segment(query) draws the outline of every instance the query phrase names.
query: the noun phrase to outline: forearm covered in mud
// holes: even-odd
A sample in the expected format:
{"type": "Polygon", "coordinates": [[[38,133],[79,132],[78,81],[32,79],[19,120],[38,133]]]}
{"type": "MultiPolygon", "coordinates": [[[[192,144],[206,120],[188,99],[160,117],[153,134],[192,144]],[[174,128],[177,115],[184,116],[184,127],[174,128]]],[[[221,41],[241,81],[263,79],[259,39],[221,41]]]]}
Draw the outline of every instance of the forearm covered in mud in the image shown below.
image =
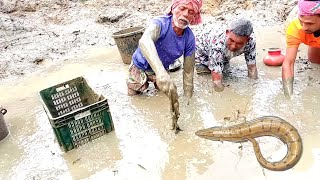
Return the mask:
{"type": "Polygon", "coordinates": [[[160,33],[160,26],[159,26],[155,24],[150,24],[152,25],[148,26],[143,35],[139,41],[139,46],[141,50],[142,53],[150,65],[152,69],[155,73],[157,75],[163,73],[167,72],[166,71],[159,57],[155,46],[155,42],[159,39],[160,33]]]}
{"type": "Polygon", "coordinates": [[[289,78],[293,78],[294,76],[294,62],[291,61],[293,60],[289,60],[285,59],[282,65],[282,79],[284,80],[289,78]]]}
{"type": "Polygon", "coordinates": [[[287,51],[285,59],[282,65],[282,78],[283,88],[285,96],[289,97],[293,94],[293,90],[294,72],[294,64],[297,52],[297,48],[287,48],[287,51]]]}
{"type": "Polygon", "coordinates": [[[191,98],[193,94],[194,85],[193,83],[194,75],[195,57],[195,53],[194,53],[190,56],[188,56],[184,57],[184,62],[183,79],[183,83],[184,95],[189,98],[191,98]]]}
{"type": "Polygon", "coordinates": [[[290,97],[293,93],[293,82],[294,78],[293,73],[293,65],[291,65],[283,64],[282,69],[282,79],[284,95],[287,97],[290,97]]]}

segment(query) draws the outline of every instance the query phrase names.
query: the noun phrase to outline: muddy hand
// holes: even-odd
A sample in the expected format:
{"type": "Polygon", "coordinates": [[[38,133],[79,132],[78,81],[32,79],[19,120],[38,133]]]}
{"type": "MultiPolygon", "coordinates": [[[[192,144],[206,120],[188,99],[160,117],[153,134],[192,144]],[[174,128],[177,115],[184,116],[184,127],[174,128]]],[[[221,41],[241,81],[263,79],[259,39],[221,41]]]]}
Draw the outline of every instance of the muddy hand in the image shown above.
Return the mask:
{"type": "Polygon", "coordinates": [[[215,91],[218,92],[222,92],[224,90],[224,86],[221,81],[213,81],[213,86],[215,91]]]}
{"type": "Polygon", "coordinates": [[[290,98],[292,96],[293,92],[293,78],[286,78],[288,79],[283,79],[283,87],[284,95],[288,98],[290,98]]]}
{"type": "Polygon", "coordinates": [[[251,79],[258,79],[258,72],[256,66],[257,65],[249,65],[247,66],[248,70],[248,77],[251,79]]]}
{"type": "Polygon", "coordinates": [[[173,80],[172,82],[171,78],[167,72],[162,72],[164,73],[160,73],[156,75],[156,83],[159,89],[159,90],[163,91],[166,95],[168,95],[170,86],[171,86],[172,83],[173,85],[173,80]]]}

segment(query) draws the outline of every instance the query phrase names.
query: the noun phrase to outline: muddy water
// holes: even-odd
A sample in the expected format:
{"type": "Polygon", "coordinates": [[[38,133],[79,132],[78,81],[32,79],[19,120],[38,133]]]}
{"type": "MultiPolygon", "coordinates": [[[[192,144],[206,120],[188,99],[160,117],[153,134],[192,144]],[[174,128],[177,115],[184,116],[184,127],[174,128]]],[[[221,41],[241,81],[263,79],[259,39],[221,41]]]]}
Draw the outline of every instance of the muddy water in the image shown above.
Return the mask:
{"type": "MultiPolygon", "coordinates": [[[[47,71],[37,72],[20,79],[3,80],[0,84],[1,103],[8,111],[5,117],[10,133],[0,144],[0,179],[140,179],[269,179],[300,178],[316,179],[316,174],[320,167],[320,145],[316,140],[320,138],[319,133],[320,128],[319,95],[320,81],[319,66],[311,64],[309,69],[296,74],[295,93],[292,100],[285,99],[282,92],[281,83],[281,67],[266,67],[261,61],[268,47],[284,47],[284,39],[281,33],[282,27],[258,29],[256,34],[258,38],[258,59],[259,80],[248,80],[246,67],[242,56],[231,61],[230,74],[225,77],[225,91],[218,93],[214,92],[209,76],[201,76],[195,75],[195,93],[188,106],[182,96],[180,99],[181,115],[178,122],[182,130],[177,136],[171,129],[171,116],[169,112],[169,101],[163,93],[155,93],[153,89],[148,93],[142,96],[130,97],[126,96],[126,87],[127,65],[122,64],[116,48],[89,50],[87,54],[76,57],[72,60],[59,66],[50,67],[47,71]],[[115,126],[115,131],[92,142],[66,153],[61,150],[52,132],[50,124],[42,107],[37,93],[41,90],[61,82],[69,80],[79,76],[84,76],[95,90],[107,97],[115,126]],[[294,168],[284,172],[274,172],[262,169],[256,160],[251,143],[246,142],[240,144],[225,142],[213,142],[194,136],[196,130],[213,126],[224,126],[243,122],[245,118],[237,118],[237,111],[248,120],[265,115],[275,115],[284,118],[298,129],[302,137],[304,148],[303,156],[299,162],[294,168]]],[[[286,154],[286,148],[279,140],[269,137],[258,138],[264,157],[271,161],[279,160],[286,154]]],[[[178,88],[178,93],[182,95],[182,70],[171,74],[175,77],[178,88]]],[[[297,69],[304,68],[305,64],[296,63],[297,69]]],[[[301,50],[301,56],[304,57],[305,47],[301,50]]]]}

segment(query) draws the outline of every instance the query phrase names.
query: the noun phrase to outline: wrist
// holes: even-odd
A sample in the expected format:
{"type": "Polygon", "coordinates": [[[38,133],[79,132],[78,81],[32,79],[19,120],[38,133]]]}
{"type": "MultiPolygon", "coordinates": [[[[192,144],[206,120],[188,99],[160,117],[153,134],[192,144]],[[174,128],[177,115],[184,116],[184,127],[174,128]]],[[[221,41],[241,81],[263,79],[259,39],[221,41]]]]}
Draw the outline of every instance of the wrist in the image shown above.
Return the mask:
{"type": "Polygon", "coordinates": [[[212,80],[215,81],[221,81],[222,77],[222,74],[217,73],[213,71],[211,73],[212,76],[212,80]]]}
{"type": "Polygon", "coordinates": [[[158,76],[163,76],[169,73],[163,68],[158,68],[157,71],[154,71],[157,77],[158,76]]]}
{"type": "Polygon", "coordinates": [[[258,76],[257,73],[258,75],[257,69],[255,65],[248,65],[248,77],[252,79],[257,79],[258,77],[258,76]]]}

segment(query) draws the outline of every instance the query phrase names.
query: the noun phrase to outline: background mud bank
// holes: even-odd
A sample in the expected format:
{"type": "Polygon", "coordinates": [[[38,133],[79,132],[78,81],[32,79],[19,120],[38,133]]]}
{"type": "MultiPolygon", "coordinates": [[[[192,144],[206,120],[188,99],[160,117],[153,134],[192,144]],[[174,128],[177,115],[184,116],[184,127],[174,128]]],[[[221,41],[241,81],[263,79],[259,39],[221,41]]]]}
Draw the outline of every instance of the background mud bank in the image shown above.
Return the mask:
{"type": "MultiPolygon", "coordinates": [[[[19,76],[49,67],[54,64],[58,64],[73,57],[81,56],[87,48],[109,47],[115,44],[111,36],[115,32],[123,28],[134,26],[143,26],[154,16],[163,14],[170,3],[170,0],[121,0],[117,1],[109,0],[0,0],[0,79],[7,78],[11,76],[19,76]]],[[[213,23],[217,21],[222,22],[228,21],[236,17],[244,16],[251,19],[256,27],[276,25],[282,24],[285,20],[288,14],[296,3],[296,0],[279,0],[275,1],[261,0],[206,0],[203,7],[204,21],[213,23]]]]}

